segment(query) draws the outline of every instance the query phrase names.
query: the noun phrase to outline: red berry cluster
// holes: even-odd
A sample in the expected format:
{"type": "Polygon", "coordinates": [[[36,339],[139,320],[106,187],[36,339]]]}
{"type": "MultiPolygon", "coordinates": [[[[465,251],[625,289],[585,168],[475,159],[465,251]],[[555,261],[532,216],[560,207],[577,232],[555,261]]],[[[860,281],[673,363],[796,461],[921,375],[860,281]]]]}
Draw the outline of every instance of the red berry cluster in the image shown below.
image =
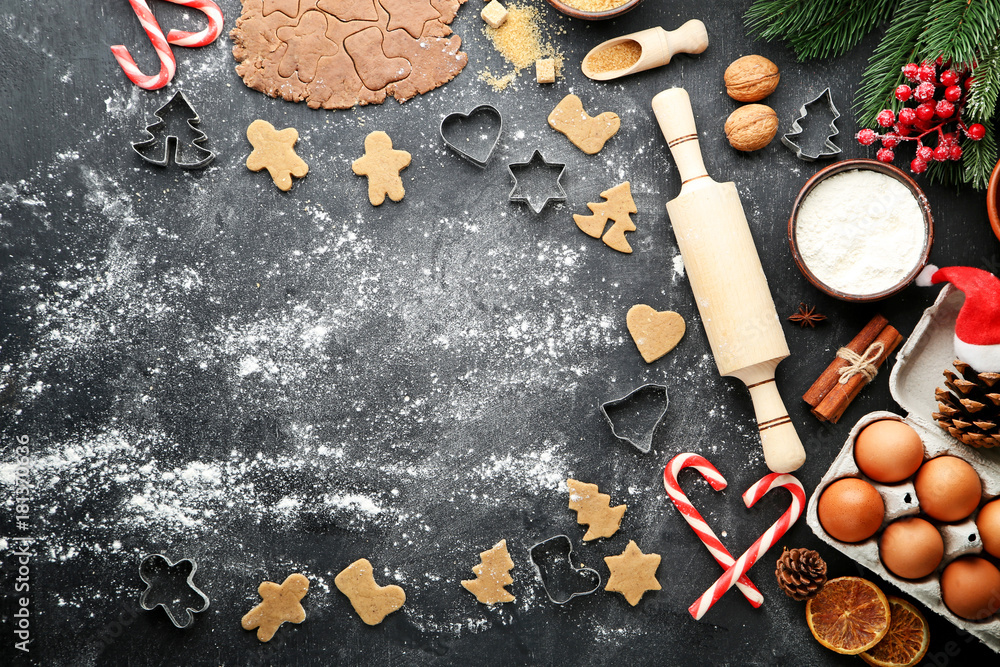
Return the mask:
{"type": "Polygon", "coordinates": [[[930,162],[958,161],[963,156],[959,141],[960,133],[977,142],[985,136],[985,127],[978,123],[966,126],[961,116],[973,79],[970,71],[952,69],[939,58],[936,63],[910,63],[902,67],[903,76],[913,85],[903,84],[895,89],[895,98],[904,103],[912,102],[915,106],[904,106],[897,115],[890,109],[881,110],[876,119],[879,126],[887,130],[882,135],[869,128],[857,132],[856,138],[862,145],[869,146],[880,140],[881,146],[876,156],[879,161],[892,162],[895,156],[894,149],[903,141],[916,141],[917,145],[915,156],[909,165],[912,173],[924,173],[930,162]],[[935,142],[933,146],[924,143],[929,139],[935,142]]]}

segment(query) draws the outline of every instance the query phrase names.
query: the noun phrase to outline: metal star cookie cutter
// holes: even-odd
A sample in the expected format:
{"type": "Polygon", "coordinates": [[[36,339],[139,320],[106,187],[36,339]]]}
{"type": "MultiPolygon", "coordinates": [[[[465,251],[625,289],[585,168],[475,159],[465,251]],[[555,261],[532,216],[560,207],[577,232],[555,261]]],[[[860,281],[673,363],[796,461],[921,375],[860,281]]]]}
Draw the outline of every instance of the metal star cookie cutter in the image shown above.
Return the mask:
{"type": "Polygon", "coordinates": [[[514,184],[508,198],[510,202],[524,202],[535,215],[539,214],[550,201],[566,201],[566,194],[560,183],[560,179],[565,171],[565,164],[547,161],[537,148],[528,161],[519,163],[508,163],[507,168],[514,184]],[[544,198],[534,196],[535,193],[521,193],[521,184],[514,172],[515,168],[524,169],[538,169],[539,163],[548,170],[558,169],[560,173],[555,177],[554,189],[544,194],[544,198]],[[535,202],[541,198],[541,203],[536,206],[535,202]]]}
{"type": "Polygon", "coordinates": [[[667,413],[669,405],[668,391],[666,386],[654,383],[647,383],[633,390],[624,396],[601,404],[600,409],[612,432],[615,437],[633,446],[643,453],[649,453],[655,432],[663,421],[667,413]],[[642,432],[641,436],[635,439],[616,430],[615,423],[609,413],[609,408],[613,410],[637,402],[643,398],[643,394],[658,392],[662,391],[663,406],[652,426],[642,432]]]}
{"type": "MultiPolygon", "coordinates": [[[[440,135],[446,146],[463,158],[480,168],[485,168],[498,145],[503,131],[503,118],[498,109],[490,104],[484,103],[476,106],[467,113],[457,112],[450,113],[443,117],[439,129],[440,135]],[[475,116],[484,114],[496,117],[499,126],[496,135],[491,144],[488,151],[484,157],[478,157],[473,153],[466,150],[458,144],[450,140],[446,135],[446,127],[467,120],[472,120],[475,116]]],[[[483,140],[488,142],[488,137],[483,140]]]]}
{"type": "Polygon", "coordinates": [[[600,587],[602,582],[600,574],[592,568],[574,566],[572,560],[573,549],[571,539],[566,535],[556,535],[533,545],[529,550],[530,558],[542,587],[547,597],[555,604],[562,605],[577,597],[589,595],[597,591],[600,587]],[[565,559],[571,571],[578,573],[586,572],[592,574],[596,581],[591,589],[571,593],[566,599],[560,600],[553,596],[539,562],[541,553],[550,550],[565,551],[565,559]],[[555,545],[560,542],[564,542],[565,548],[555,545]]]}
{"type": "Polygon", "coordinates": [[[178,91],[154,113],[158,120],[146,126],[145,131],[150,138],[130,144],[135,153],[148,163],[162,167],[168,166],[172,158],[176,165],[185,169],[202,169],[215,160],[216,154],[200,145],[209,138],[195,126],[200,123],[200,118],[187,98],[182,91],[178,91]],[[193,150],[200,158],[190,162],[179,160],[181,140],[175,133],[161,138],[153,132],[166,124],[163,115],[174,104],[180,104],[186,106],[190,113],[186,120],[188,126],[196,137],[182,145],[190,144],[189,150],[193,150]],[[142,150],[154,146],[162,139],[164,147],[162,157],[158,159],[145,154],[142,150]]]}
{"type": "Polygon", "coordinates": [[[830,88],[828,86],[819,96],[799,107],[799,117],[793,122],[789,132],[781,136],[781,142],[795,153],[798,158],[807,161],[830,158],[840,154],[843,150],[833,142],[833,138],[840,133],[835,124],[840,114],[833,101],[830,88]],[[804,129],[799,123],[809,115],[807,107],[818,104],[823,104],[833,117],[829,123],[826,141],[815,155],[811,155],[805,152],[795,141],[802,136],[804,129]]]}
{"type": "MultiPolygon", "coordinates": [[[[178,628],[183,629],[190,627],[194,621],[194,614],[203,612],[209,608],[210,602],[208,597],[194,584],[193,579],[197,569],[197,563],[190,559],[182,559],[174,563],[161,554],[152,554],[145,557],[141,562],[139,568],[139,576],[147,586],[140,596],[140,607],[149,612],[159,606],[163,608],[171,622],[178,628]],[[166,576],[178,576],[173,573],[174,568],[191,566],[185,580],[188,588],[205,602],[201,608],[195,608],[184,605],[184,612],[187,617],[183,621],[175,615],[170,603],[161,601],[150,604],[149,597],[159,581],[153,577],[157,569],[167,572],[166,576]]],[[[172,601],[181,604],[180,600],[176,599],[172,601]]]]}

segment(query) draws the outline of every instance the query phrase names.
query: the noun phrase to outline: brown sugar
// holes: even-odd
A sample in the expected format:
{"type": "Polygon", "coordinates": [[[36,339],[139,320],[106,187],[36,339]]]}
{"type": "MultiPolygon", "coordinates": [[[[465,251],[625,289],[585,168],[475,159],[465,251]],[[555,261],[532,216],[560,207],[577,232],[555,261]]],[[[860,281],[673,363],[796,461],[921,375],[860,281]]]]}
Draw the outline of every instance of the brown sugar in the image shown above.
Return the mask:
{"type": "Polygon", "coordinates": [[[562,0],[566,5],[582,11],[593,12],[601,12],[615,9],[625,4],[629,0],[562,0]]]}
{"type": "Polygon", "coordinates": [[[602,49],[587,57],[586,64],[594,73],[601,73],[626,69],[638,62],[642,52],[641,44],[632,40],[627,40],[602,49]]]}
{"type": "Polygon", "coordinates": [[[508,19],[497,29],[484,25],[483,31],[503,58],[514,68],[510,71],[500,75],[486,69],[480,73],[480,78],[496,90],[503,90],[525,69],[532,66],[539,59],[549,57],[554,59],[557,76],[561,68],[563,57],[543,35],[541,19],[537,8],[530,5],[511,4],[508,8],[508,19]]]}

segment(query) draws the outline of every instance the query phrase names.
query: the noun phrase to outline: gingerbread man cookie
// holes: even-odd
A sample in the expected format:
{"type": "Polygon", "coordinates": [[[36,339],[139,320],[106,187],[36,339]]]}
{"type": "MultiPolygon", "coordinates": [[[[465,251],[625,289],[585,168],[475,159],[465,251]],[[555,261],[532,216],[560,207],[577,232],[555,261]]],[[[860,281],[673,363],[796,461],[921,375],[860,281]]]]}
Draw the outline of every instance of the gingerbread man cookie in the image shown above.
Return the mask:
{"type": "Polygon", "coordinates": [[[406,596],[402,588],[396,585],[380,586],[374,581],[372,564],[365,558],[356,561],[339,573],[334,579],[336,587],[349,598],[354,609],[367,625],[378,625],[388,615],[397,610],[404,604],[406,596]]]}
{"type": "Polygon", "coordinates": [[[395,202],[403,199],[405,191],[399,172],[406,168],[411,163],[411,154],[405,151],[394,150],[391,138],[384,131],[374,131],[365,138],[365,155],[353,162],[352,167],[355,174],[368,177],[368,190],[370,203],[377,206],[384,202],[386,195],[395,202]]]}
{"type": "Polygon", "coordinates": [[[272,638],[279,627],[286,621],[298,624],[305,620],[306,614],[300,602],[309,589],[309,581],[304,575],[296,573],[287,577],[281,585],[268,581],[263,582],[259,587],[258,592],[263,601],[243,617],[241,623],[242,627],[247,630],[257,629],[257,637],[262,642],[267,642],[272,638]]]}
{"type": "Polygon", "coordinates": [[[288,191],[292,185],[292,176],[300,178],[308,174],[308,165],[295,153],[294,148],[298,138],[298,131],[292,127],[278,131],[267,121],[257,119],[247,128],[247,137],[254,149],[246,161],[247,168],[255,172],[267,169],[277,187],[283,191],[288,191]]]}

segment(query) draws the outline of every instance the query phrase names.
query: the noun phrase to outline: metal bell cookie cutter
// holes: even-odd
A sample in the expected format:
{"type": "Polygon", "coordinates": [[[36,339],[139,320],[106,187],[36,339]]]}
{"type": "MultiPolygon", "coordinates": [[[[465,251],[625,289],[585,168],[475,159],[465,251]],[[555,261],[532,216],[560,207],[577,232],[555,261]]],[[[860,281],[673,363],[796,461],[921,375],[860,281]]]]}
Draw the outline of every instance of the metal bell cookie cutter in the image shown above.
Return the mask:
{"type": "Polygon", "coordinates": [[[529,551],[529,555],[539,580],[546,595],[553,603],[562,605],[577,597],[589,595],[597,591],[601,585],[601,576],[597,571],[591,568],[574,566],[572,560],[573,549],[571,539],[566,535],[556,535],[532,546],[529,551]],[[566,598],[561,600],[554,597],[550,590],[539,561],[543,553],[550,550],[565,551],[565,560],[570,569],[576,573],[588,573],[587,579],[591,574],[596,581],[593,587],[587,590],[572,593],[566,598]]]}
{"type": "Polygon", "coordinates": [[[641,452],[646,453],[650,451],[654,434],[666,416],[669,405],[669,398],[666,386],[653,383],[649,383],[636,388],[623,397],[600,404],[600,410],[610,427],[613,435],[617,438],[634,446],[641,452]],[[652,426],[642,434],[638,439],[634,440],[630,437],[617,431],[613,420],[607,411],[625,406],[644,398],[644,394],[655,396],[662,392],[663,407],[652,426]]]}
{"type": "MultiPolygon", "coordinates": [[[[439,129],[440,135],[446,146],[468,161],[481,168],[485,168],[499,143],[503,130],[503,119],[498,109],[493,105],[484,103],[473,108],[467,113],[453,112],[443,117],[439,129]],[[496,134],[484,157],[475,153],[448,138],[446,134],[446,128],[465,120],[469,120],[482,116],[489,116],[494,117],[499,125],[496,134]]],[[[490,137],[483,137],[484,141],[488,142],[490,137]]]]}
{"type": "Polygon", "coordinates": [[[209,138],[195,126],[200,123],[200,118],[184,94],[179,90],[162,106],[154,114],[158,120],[146,126],[145,131],[150,138],[130,144],[134,151],[148,163],[163,167],[168,166],[172,158],[177,166],[187,169],[202,169],[215,160],[216,154],[200,145],[209,138]],[[174,106],[178,106],[181,113],[185,113],[186,122],[194,137],[192,140],[185,137],[183,144],[179,135],[171,134],[161,138],[154,132],[165,126],[164,114],[174,106]],[[163,141],[163,153],[161,158],[151,157],[143,152],[144,149],[154,147],[158,141],[163,141]],[[197,157],[194,161],[184,161],[178,158],[183,152],[181,148],[182,144],[185,150],[194,152],[197,157]]]}
{"type": "Polygon", "coordinates": [[[190,627],[194,621],[193,614],[203,612],[209,608],[209,598],[194,584],[193,579],[197,569],[197,563],[190,559],[183,559],[173,563],[166,557],[161,554],[151,554],[143,559],[139,568],[140,577],[147,587],[140,596],[140,607],[148,612],[161,605],[171,622],[178,628],[183,629],[190,627]],[[160,591],[156,589],[160,579],[153,577],[157,569],[168,577],[184,576],[187,586],[194,595],[201,598],[205,604],[199,608],[190,607],[176,599],[154,602],[150,600],[151,595],[155,597],[160,591]],[[172,602],[178,602],[183,605],[184,621],[172,608],[172,602]],[[190,567],[185,576],[184,570],[190,567]]]}
{"type": "Polygon", "coordinates": [[[833,143],[833,138],[840,133],[836,125],[836,120],[840,117],[840,113],[834,104],[829,86],[816,98],[802,105],[799,110],[800,116],[793,122],[789,132],[781,136],[781,142],[795,153],[796,157],[803,160],[812,161],[819,159],[831,158],[841,153],[842,149],[833,143]],[[804,130],[800,124],[809,114],[807,107],[820,104],[826,107],[832,117],[829,123],[827,135],[825,142],[818,152],[814,155],[808,154],[795,141],[800,138],[804,130]]]}
{"type": "Polygon", "coordinates": [[[510,202],[525,202],[534,214],[539,214],[550,201],[566,201],[566,194],[561,185],[560,180],[565,170],[566,165],[562,163],[548,162],[542,155],[540,151],[536,149],[528,161],[519,163],[511,163],[506,166],[514,184],[508,198],[510,202]],[[558,174],[555,178],[553,186],[543,195],[532,192],[526,192],[514,171],[536,171],[540,169],[545,169],[550,172],[558,169],[558,174]]]}

